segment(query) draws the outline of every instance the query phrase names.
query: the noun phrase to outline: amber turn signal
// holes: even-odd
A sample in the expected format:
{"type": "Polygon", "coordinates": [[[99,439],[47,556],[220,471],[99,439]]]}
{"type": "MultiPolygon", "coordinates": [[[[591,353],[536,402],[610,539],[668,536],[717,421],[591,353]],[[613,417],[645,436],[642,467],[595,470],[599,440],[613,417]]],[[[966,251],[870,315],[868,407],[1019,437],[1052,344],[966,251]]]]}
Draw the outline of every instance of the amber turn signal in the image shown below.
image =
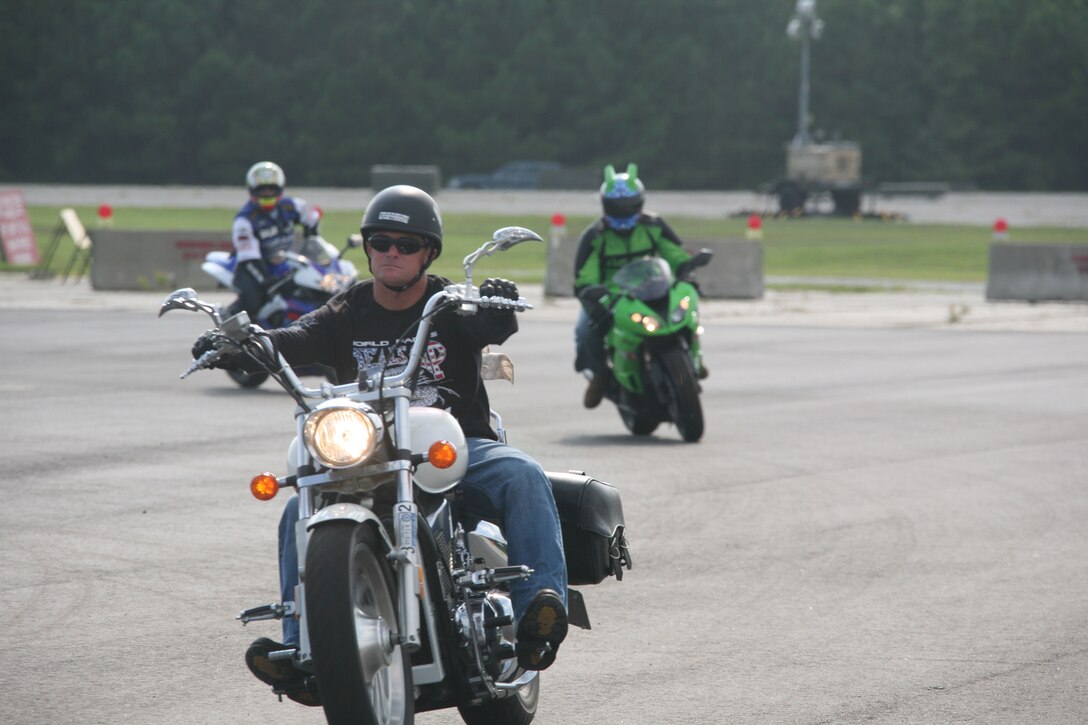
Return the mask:
{"type": "Polygon", "coordinates": [[[270,500],[277,495],[279,488],[278,480],[273,474],[265,472],[257,475],[250,481],[250,490],[253,496],[258,499],[264,501],[270,500]]]}
{"type": "Polygon", "coordinates": [[[457,461],[457,454],[456,447],[448,441],[444,440],[440,440],[432,444],[428,451],[428,462],[438,469],[445,469],[450,467],[457,461]]]}

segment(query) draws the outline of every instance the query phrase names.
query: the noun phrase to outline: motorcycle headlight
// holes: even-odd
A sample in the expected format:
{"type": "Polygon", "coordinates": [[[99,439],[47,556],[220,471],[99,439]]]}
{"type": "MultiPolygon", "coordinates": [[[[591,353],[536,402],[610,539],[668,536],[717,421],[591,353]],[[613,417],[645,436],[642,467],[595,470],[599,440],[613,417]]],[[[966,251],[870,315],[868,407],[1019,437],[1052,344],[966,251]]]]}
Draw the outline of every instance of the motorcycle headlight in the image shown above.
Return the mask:
{"type": "Polygon", "coordinates": [[[648,333],[655,333],[660,327],[660,323],[653,315],[647,315],[642,318],[641,323],[648,333]]]}
{"type": "Polygon", "coordinates": [[[376,450],[381,439],[382,427],[380,419],[368,409],[339,404],[318,409],[309,415],[304,425],[303,438],[307,448],[316,460],[328,468],[340,469],[355,466],[367,460],[376,450]]]}
{"type": "Polygon", "coordinates": [[[326,273],[322,278],[320,282],[320,286],[323,291],[330,294],[335,294],[341,291],[345,288],[345,281],[342,275],[331,273],[326,273]]]}

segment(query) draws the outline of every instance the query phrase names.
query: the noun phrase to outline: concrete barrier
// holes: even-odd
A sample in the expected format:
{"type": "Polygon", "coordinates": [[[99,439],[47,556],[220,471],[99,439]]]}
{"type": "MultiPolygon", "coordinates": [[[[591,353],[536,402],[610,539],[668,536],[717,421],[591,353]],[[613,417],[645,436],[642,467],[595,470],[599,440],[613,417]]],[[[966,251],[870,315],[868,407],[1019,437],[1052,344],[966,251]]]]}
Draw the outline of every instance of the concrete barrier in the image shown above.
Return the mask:
{"type": "MultiPolygon", "coordinates": [[[[695,273],[704,297],[708,298],[731,299],[760,299],[764,292],[763,250],[761,242],[754,240],[685,240],[685,246],[689,249],[709,248],[715,253],[710,263],[695,273]]],[[[561,297],[573,295],[574,264],[579,238],[553,234],[548,242],[545,284],[545,295],[561,297]]]]}
{"type": "Polygon", "coordinates": [[[93,245],[91,272],[91,286],[97,290],[171,290],[183,287],[191,287],[198,290],[209,290],[217,288],[214,280],[200,269],[207,251],[232,249],[229,230],[215,232],[205,231],[120,231],[99,229],[90,232],[93,245]]]}
{"type": "Polygon", "coordinates": [[[1077,301],[1088,302],[1088,244],[1035,244],[1003,242],[990,244],[989,267],[986,296],[990,300],[1063,301],[1077,301]]]}
{"type": "Polygon", "coordinates": [[[579,239],[577,235],[572,235],[568,232],[557,232],[554,228],[547,244],[545,286],[545,296],[564,297],[573,296],[574,264],[579,239]]]}
{"type": "Polygon", "coordinates": [[[762,243],[757,240],[735,239],[719,240],[685,240],[688,248],[706,248],[715,252],[710,264],[696,271],[696,277],[703,295],[708,298],[731,299],[760,299],[764,293],[764,260],[762,243]]]}

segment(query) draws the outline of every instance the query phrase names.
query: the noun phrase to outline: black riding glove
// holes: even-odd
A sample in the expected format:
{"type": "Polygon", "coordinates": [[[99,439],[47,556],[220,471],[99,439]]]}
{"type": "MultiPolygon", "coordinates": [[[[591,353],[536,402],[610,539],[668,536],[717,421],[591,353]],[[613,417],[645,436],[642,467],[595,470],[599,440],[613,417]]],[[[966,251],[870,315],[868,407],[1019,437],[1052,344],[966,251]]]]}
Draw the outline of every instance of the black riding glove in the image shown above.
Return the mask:
{"type": "Polygon", "coordinates": [[[312,226],[307,225],[303,225],[303,234],[306,238],[318,236],[319,234],[319,224],[316,224],[312,226]]]}
{"type": "Polygon", "coordinates": [[[599,301],[584,301],[583,306],[590,320],[591,326],[598,331],[605,332],[611,328],[613,321],[613,313],[599,301]]]}
{"type": "Polygon", "coordinates": [[[613,315],[606,303],[608,295],[607,290],[603,285],[592,285],[576,290],[576,295],[588,317],[592,328],[599,332],[606,332],[613,325],[613,315]]]}
{"type": "Polygon", "coordinates": [[[499,278],[488,278],[480,285],[480,295],[483,297],[500,297],[513,300],[519,300],[519,295],[518,288],[514,282],[499,278]]]}
{"type": "Polygon", "coordinates": [[[224,347],[225,343],[222,336],[218,335],[215,330],[207,330],[194,343],[191,350],[192,358],[197,359],[209,351],[222,348],[219,356],[210,366],[216,368],[231,370],[238,369],[241,363],[241,354],[232,347],[224,347]]]}
{"type": "Polygon", "coordinates": [[[218,347],[222,344],[222,338],[217,336],[216,331],[212,330],[207,330],[199,336],[194,343],[191,350],[192,357],[196,359],[200,357],[204,354],[218,347]]]}

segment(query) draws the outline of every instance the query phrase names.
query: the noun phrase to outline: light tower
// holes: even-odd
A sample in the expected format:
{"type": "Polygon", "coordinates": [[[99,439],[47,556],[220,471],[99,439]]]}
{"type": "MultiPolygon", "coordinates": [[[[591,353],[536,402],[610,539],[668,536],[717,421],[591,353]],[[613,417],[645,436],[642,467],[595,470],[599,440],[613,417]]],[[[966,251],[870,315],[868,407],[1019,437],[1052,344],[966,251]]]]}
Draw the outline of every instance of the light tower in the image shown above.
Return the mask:
{"type": "Polygon", "coordinates": [[[801,64],[798,130],[792,142],[793,147],[801,147],[812,143],[808,130],[809,122],[809,73],[811,41],[819,38],[822,33],[824,22],[816,16],[815,0],[797,0],[794,17],[790,21],[787,27],[787,34],[792,38],[801,40],[801,64]]]}

